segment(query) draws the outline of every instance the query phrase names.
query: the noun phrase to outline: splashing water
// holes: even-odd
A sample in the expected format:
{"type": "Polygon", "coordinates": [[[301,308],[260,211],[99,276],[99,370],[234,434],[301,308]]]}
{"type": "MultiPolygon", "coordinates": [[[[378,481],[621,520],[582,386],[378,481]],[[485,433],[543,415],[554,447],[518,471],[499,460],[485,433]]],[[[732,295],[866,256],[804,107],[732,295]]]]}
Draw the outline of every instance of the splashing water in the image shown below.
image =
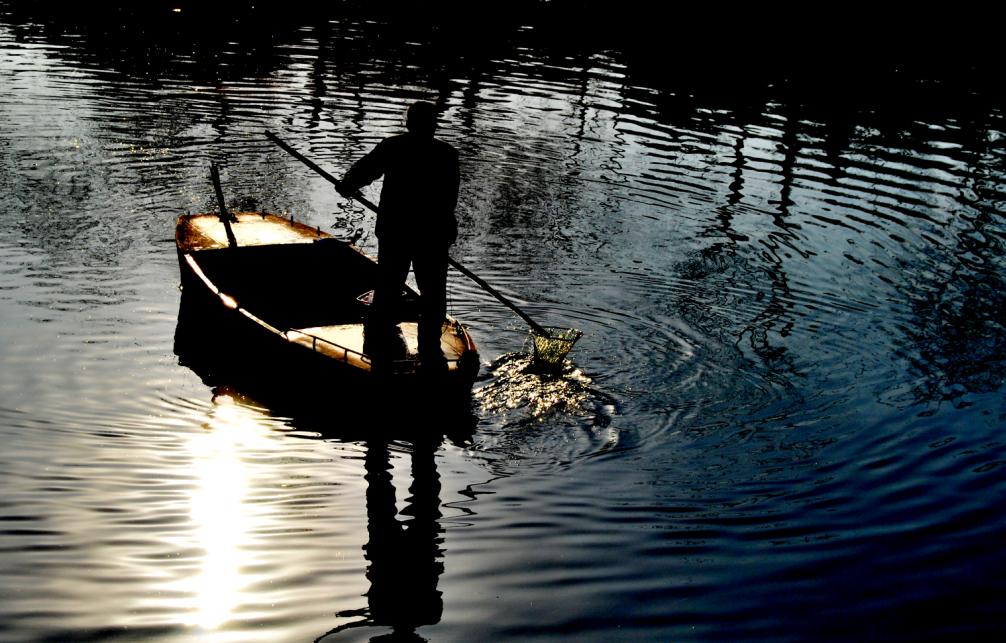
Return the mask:
{"type": "Polygon", "coordinates": [[[490,367],[494,378],[489,384],[475,391],[474,395],[485,411],[496,413],[512,410],[524,409],[530,417],[538,419],[556,415],[587,417],[597,412],[596,393],[591,387],[592,380],[568,361],[561,362],[555,370],[546,375],[541,374],[537,367],[536,357],[525,353],[511,353],[498,358],[490,367]]]}

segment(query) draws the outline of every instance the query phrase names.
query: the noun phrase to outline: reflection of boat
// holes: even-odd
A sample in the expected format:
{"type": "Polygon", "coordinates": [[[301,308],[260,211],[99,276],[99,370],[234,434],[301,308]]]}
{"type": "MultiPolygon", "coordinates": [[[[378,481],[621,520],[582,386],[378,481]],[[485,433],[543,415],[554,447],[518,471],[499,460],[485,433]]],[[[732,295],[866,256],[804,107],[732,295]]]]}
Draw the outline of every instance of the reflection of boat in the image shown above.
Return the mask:
{"type": "MultiPolygon", "coordinates": [[[[228,244],[228,232],[217,214],[183,215],[177,222],[176,237],[183,293],[180,325],[209,352],[227,353],[228,359],[304,385],[392,385],[416,380],[421,371],[417,354],[418,294],[407,287],[401,312],[402,352],[376,361],[364,348],[363,321],[377,276],[377,263],[354,246],[309,226],[267,213],[235,213],[231,227],[237,244],[228,244]]],[[[438,386],[470,390],[479,367],[476,346],[466,329],[454,318],[445,319],[441,341],[449,369],[436,380],[438,386]]]]}

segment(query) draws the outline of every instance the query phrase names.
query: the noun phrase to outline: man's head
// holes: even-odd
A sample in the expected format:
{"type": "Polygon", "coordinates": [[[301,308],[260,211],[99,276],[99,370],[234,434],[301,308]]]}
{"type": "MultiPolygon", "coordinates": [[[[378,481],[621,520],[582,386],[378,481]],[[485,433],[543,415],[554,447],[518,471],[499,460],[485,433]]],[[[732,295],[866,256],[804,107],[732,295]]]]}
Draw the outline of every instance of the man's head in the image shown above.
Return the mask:
{"type": "Polygon", "coordinates": [[[425,101],[417,101],[408,108],[407,113],[406,127],[410,133],[423,136],[433,136],[436,128],[436,109],[433,103],[425,101]]]}

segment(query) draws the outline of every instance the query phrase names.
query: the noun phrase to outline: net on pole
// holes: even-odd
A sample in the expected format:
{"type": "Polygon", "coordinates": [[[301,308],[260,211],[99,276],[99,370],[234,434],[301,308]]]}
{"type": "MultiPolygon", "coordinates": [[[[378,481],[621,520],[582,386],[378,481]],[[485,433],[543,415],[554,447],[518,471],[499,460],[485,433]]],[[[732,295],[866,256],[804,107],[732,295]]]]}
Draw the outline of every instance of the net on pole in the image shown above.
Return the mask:
{"type": "Polygon", "coordinates": [[[545,335],[532,331],[531,335],[534,345],[534,363],[536,368],[546,371],[554,371],[560,369],[566,356],[572,349],[576,342],[582,335],[582,331],[571,328],[549,327],[541,327],[549,334],[545,335]]]}

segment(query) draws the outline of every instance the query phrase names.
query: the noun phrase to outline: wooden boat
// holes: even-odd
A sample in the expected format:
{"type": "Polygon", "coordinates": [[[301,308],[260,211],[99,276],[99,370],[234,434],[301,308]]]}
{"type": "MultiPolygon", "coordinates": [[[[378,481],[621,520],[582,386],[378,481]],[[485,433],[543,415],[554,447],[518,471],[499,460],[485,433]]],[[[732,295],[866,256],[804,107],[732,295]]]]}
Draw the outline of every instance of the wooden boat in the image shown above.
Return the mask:
{"type": "MultiPolygon", "coordinates": [[[[180,216],[175,231],[183,295],[182,307],[191,328],[210,346],[228,345],[230,355],[240,355],[242,363],[254,363],[284,379],[292,378],[323,386],[350,383],[372,386],[425,380],[417,352],[418,294],[406,286],[400,326],[405,350],[394,358],[375,359],[364,347],[364,320],[377,276],[377,262],[350,243],[311,227],[273,214],[254,212],[232,212],[233,248],[222,220],[215,213],[180,216]]],[[[447,359],[447,372],[438,375],[440,381],[470,390],[479,367],[476,344],[460,321],[448,316],[442,327],[441,346],[447,359]]]]}

